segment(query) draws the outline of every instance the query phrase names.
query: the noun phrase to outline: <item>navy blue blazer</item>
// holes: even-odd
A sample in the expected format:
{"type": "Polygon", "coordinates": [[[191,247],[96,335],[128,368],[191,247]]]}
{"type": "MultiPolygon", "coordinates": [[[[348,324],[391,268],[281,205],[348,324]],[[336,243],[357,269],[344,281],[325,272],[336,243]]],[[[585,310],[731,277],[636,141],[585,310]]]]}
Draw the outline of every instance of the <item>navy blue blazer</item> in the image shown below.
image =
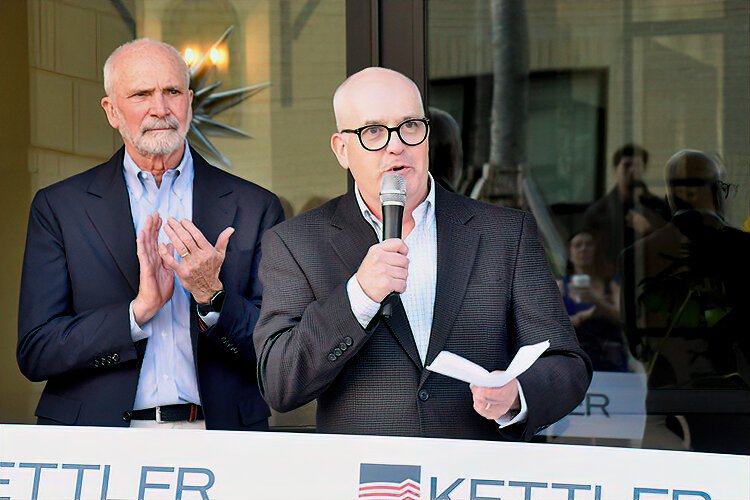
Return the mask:
{"type": "MultiPolygon", "coordinates": [[[[120,149],[108,162],[39,191],[32,202],[23,267],[19,312],[18,365],[25,376],[32,381],[47,381],[35,414],[41,423],[77,425],[129,426],[146,341],[132,342],[129,321],[129,303],[136,297],[139,281],[139,265],[136,253],[136,237],[123,170],[124,149],[120,149]]],[[[270,412],[259,393],[255,373],[256,356],[251,334],[259,315],[261,288],[257,275],[260,259],[260,241],[264,231],[284,219],[279,199],[265,189],[209,165],[198,153],[191,149],[194,162],[193,221],[212,243],[226,226],[235,227],[220,274],[227,295],[217,324],[200,333],[195,307],[191,307],[191,335],[200,395],[208,429],[255,430],[266,429],[270,412]]]]}

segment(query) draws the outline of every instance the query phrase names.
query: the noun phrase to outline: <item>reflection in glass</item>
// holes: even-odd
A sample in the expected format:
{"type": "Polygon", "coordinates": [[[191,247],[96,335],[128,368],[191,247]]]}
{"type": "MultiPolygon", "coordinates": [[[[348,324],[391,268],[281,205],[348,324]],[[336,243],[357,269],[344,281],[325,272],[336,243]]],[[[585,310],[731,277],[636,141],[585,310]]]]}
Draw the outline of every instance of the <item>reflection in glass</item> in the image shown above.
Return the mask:
{"type": "MultiPolygon", "coordinates": [[[[525,0],[516,12],[494,17],[499,0],[431,0],[428,5],[429,105],[449,113],[458,125],[463,152],[461,173],[452,170],[457,163],[431,154],[432,171],[443,171],[460,193],[477,197],[488,180],[492,131],[509,125],[526,130],[525,161],[516,169],[522,208],[533,211],[580,341],[597,367],[594,390],[606,394],[624,414],[609,414],[609,424],[644,409],[645,376],[648,380],[647,421],[634,424],[627,433],[577,415],[546,433],[619,445],[750,454],[750,394],[747,335],[749,320],[741,312],[750,304],[748,267],[750,221],[748,183],[750,85],[750,33],[746,28],[750,3],[696,0],[687,8],[681,0],[617,2],[590,2],[585,5],[568,0],[525,0]],[[494,102],[496,46],[493,37],[511,21],[528,24],[528,73],[519,77],[528,84],[528,116],[497,113],[508,103],[494,102]],[[692,151],[671,156],[686,148],[702,148],[711,154],[692,151]],[[745,222],[747,233],[734,229],[745,222]],[[726,158],[726,167],[713,156],[726,158]]],[[[513,197],[494,197],[489,202],[512,205],[513,197]]]]}
{"type": "MultiPolygon", "coordinates": [[[[750,338],[747,334],[747,306],[750,295],[750,272],[746,263],[750,250],[750,235],[730,226],[724,216],[726,185],[721,179],[724,169],[718,160],[700,151],[684,150],[674,155],[667,163],[665,171],[669,204],[673,214],[672,221],[624,251],[623,261],[634,260],[640,265],[630,270],[624,291],[627,334],[634,353],[645,365],[650,388],[657,390],[696,390],[683,394],[684,425],[691,436],[691,447],[696,450],[744,453],[750,448],[750,416],[712,414],[739,411],[750,384],[750,338]],[[702,396],[705,389],[734,391],[736,398],[725,406],[712,396],[702,396]]],[[[661,392],[653,393],[657,405],[661,392]]]]}

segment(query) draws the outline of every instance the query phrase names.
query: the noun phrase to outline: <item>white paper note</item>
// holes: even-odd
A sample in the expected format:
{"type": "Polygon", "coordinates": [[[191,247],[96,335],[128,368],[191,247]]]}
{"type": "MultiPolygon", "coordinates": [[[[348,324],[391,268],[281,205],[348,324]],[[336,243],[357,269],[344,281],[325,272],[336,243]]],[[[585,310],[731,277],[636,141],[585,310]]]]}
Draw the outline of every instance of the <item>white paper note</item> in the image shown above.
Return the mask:
{"type": "Polygon", "coordinates": [[[427,369],[440,374],[482,387],[501,387],[527,370],[550,346],[549,340],[535,344],[523,346],[519,350],[504,373],[491,373],[480,366],[462,357],[448,351],[443,351],[438,354],[433,363],[426,367],[427,369]]]}

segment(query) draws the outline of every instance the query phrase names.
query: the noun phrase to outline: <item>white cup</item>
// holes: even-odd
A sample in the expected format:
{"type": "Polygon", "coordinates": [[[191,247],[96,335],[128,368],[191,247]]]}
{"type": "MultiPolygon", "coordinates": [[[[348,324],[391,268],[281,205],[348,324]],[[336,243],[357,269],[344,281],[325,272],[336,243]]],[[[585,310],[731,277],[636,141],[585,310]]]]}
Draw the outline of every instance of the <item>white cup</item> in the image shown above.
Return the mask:
{"type": "MultiPolygon", "coordinates": [[[[577,274],[572,276],[570,281],[571,285],[575,290],[577,292],[577,290],[585,288],[589,288],[591,285],[591,279],[589,275],[585,274],[577,274]]],[[[574,298],[577,302],[581,302],[580,298],[577,293],[574,293],[574,298]]]]}

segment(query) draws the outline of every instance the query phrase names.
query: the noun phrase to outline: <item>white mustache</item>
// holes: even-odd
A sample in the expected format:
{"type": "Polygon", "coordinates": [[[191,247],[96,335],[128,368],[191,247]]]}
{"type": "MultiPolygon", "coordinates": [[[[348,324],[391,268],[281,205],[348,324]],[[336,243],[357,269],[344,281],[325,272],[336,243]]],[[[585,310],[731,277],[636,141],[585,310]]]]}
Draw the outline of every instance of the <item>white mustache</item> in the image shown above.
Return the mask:
{"type": "Polygon", "coordinates": [[[179,127],[179,122],[175,117],[171,116],[167,116],[166,118],[160,119],[155,120],[149,123],[144,124],[141,128],[141,134],[155,129],[172,129],[177,130],[179,127]]]}

